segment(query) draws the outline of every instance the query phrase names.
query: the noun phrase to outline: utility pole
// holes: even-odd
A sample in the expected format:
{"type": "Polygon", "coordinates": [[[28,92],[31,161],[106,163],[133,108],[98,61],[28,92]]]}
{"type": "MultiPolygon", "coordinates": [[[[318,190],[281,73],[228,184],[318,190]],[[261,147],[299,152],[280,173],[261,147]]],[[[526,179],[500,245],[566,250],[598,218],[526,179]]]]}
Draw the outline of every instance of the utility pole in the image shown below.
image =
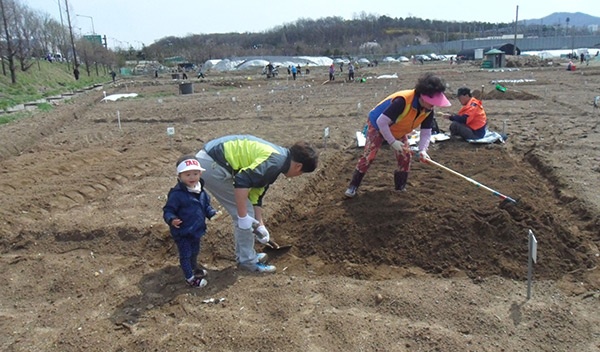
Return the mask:
{"type": "Polygon", "coordinates": [[[517,56],[517,44],[516,46],[517,39],[518,21],[518,13],[519,7],[517,4],[516,9],[515,28],[514,40],[513,47],[513,55],[517,56]]]}
{"type": "MultiPolygon", "coordinates": [[[[65,4],[68,23],[73,54],[74,58],[73,57],[74,67],[74,71],[78,71],[78,66],[77,55],[75,46],[74,39],[71,22],[69,10],[68,2],[69,1],[65,0],[65,4]]],[[[78,74],[75,74],[76,78],[77,80],[78,78],[78,74]]]]}
{"type": "Polygon", "coordinates": [[[62,51],[60,52],[61,56],[61,60],[66,60],[68,69],[70,70],[70,63],[67,57],[63,51],[63,49],[66,49],[67,43],[67,41],[64,34],[64,26],[63,15],[61,7],[61,0],[57,0],[57,3],[59,8],[59,12],[61,24],[61,30],[62,44],[60,48],[58,48],[62,51]]]}

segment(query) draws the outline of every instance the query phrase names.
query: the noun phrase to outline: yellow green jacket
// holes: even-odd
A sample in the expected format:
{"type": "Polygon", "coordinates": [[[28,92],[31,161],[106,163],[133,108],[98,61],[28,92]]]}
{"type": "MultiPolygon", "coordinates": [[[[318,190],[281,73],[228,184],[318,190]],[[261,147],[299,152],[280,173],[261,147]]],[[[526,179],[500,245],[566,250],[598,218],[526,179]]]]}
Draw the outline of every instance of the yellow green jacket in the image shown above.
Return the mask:
{"type": "Polygon", "coordinates": [[[210,141],[204,146],[204,150],[221,166],[227,169],[233,176],[233,187],[250,189],[249,198],[252,204],[258,206],[262,205],[262,199],[269,186],[277,179],[279,175],[288,171],[291,164],[291,155],[288,149],[251,135],[229,135],[210,141]]]}

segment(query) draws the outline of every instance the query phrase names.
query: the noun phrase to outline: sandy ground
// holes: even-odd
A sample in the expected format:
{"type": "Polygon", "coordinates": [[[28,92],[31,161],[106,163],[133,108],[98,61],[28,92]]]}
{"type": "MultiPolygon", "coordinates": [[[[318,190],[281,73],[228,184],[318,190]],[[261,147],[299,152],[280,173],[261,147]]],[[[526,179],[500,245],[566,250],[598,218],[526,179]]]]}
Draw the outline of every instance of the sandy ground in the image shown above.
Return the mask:
{"type": "MultiPolygon", "coordinates": [[[[593,107],[593,98],[600,94],[600,64],[568,72],[561,66],[536,66],[488,73],[468,64],[433,63],[424,65],[394,64],[360,69],[356,75],[367,77],[366,83],[345,83],[342,76],[326,84],[327,68],[317,68],[293,82],[284,75],[268,80],[257,72],[210,74],[205,81],[194,81],[194,94],[178,95],[178,83],[167,78],[124,80],[78,96],[54,109],[0,127],[0,271],[5,282],[0,288],[0,351],[600,351],[600,130],[600,110],[593,107]],[[211,138],[234,133],[250,133],[285,146],[304,138],[319,147],[321,162],[315,174],[276,181],[265,199],[265,216],[273,237],[282,244],[294,245],[288,253],[269,253],[279,272],[272,275],[247,274],[235,268],[230,219],[224,216],[210,223],[199,260],[209,269],[208,287],[191,290],[182,280],[175,249],[161,215],[167,191],[175,184],[174,162],[182,153],[195,152],[211,138]],[[432,159],[518,201],[517,205],[503,204],[492,193],[434,166],[414,162],[407,193],[393,192],[393,155],[384,148],[365,178],[358,197],[348,201],[342,196],[360,152],[353,136],[363,127],[368,110],[392,91],[412,88],[418,76],[429,70],[447,79],[450,97],[463,84],[481,91],[492,129],[510,134],[507,144],[475,145],[456,140],[434,143],[429,151],[432,159]],[[527,299],[528,230],[537,236],[538,245],[531,299],[527,299]],[[112,93],[140,93],[137,98],[102,103],[102,90],[112,93]],[[495,80],[508,80],[504,94],[494,89],[495,80]],[[398,79],[375,79],[377,75],[398,73],[398,79]],[[175,136],[167,136],[167,127],[175,127],[175,136]],[[330,138],[322,137],[329,126],[330,138]]],[[[453,98],[453,106],[444,111],[457,112],[459,102],[453,98]]]]}

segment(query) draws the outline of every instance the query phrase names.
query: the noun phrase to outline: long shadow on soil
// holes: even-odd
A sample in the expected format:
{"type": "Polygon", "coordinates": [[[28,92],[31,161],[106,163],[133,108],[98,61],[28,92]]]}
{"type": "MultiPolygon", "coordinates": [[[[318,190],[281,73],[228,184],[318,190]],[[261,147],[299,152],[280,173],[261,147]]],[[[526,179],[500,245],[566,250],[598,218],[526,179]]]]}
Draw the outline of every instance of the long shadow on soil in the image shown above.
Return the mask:
{"type": "Polygon", "coordinates": [[[117,307],[111,316],[111,321],[118,325],[135,324],[141,316],[145,315],[146,311],[156,309],[164,305],[172,302],[179,296],[183,294],[191,294],[202,297],[209,297],[221,291],[234,284],[237,280],[238,275],[234,267],[229,267],[219,271],[209,271],[208,276],[211,284],[201,289],[193,289],[186,285],[181,277],[181,269],[177,266],[168,266],[143,276],[138,284],[141,294],[128,298],[117,307]]]}

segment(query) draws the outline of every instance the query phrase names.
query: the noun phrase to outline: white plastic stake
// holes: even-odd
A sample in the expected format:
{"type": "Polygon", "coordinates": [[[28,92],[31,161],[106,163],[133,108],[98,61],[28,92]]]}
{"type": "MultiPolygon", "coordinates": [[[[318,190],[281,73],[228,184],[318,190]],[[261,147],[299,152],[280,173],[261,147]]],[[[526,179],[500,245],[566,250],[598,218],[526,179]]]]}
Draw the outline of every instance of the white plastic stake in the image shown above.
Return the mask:
{"type": "Polygon", "coordinates": [[[533,263],[537,263],[537,240],[532,230],[529,228],[528,235],[528,244],[529,248],[528,253],[528,272],[527,295],[527,299],[530,299],[531,295],[532,276],[533,272],[533,263]]]}
{"type": "Polygon", "coordinates": [[[119,130],[121,130],[121,123],[120,116],[120,112],[121,111],[117,110],[117,114],[118,124],[119,130]]]}
{"type": "Polygon", "coordinates": [[[172,140],[175,133],[175,128],[173,127],[167,127],[167,134],[169,137],[169,147],[172,148],[172,140]]]}

